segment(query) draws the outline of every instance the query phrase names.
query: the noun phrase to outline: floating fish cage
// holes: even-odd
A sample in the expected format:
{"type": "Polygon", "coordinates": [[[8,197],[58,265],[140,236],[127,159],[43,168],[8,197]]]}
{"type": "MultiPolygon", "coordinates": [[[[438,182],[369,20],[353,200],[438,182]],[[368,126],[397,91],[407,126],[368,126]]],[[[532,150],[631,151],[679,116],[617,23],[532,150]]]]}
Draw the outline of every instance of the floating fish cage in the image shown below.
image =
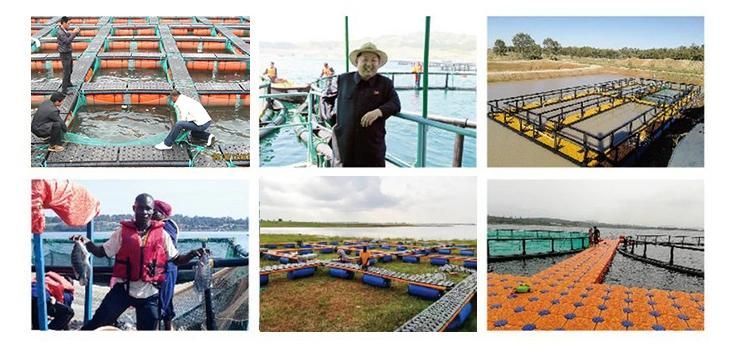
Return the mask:
{"type": "MultiPolygon", "coordinates": [[[[75,92],[68,94],[61,107],[61,114],[70,130],[65,139],[66,150],[59,153],[49,153],[34,162],[39,166],[196,166],[219,167],[249,165],[250,44],[250,23],[246,17],[220,18],[192,17],[173,20],[159,17],[127,18],[111,17],[86,18],[80,25],[81,33],[73,41],[74,68],[70,78],[75,92]],[[90,106],[104,107],[109,113],[127,112],[133,106],[165,107],[170,110],[172,105],[168,95],[174,89],[200,102],[212,116],[213,123],[209,131],[217,137],[217,144],[207,149],[205,142],[182,138],[177,148],[162,153],[151,147],[163,139],[176,118],[175,112],[160,110],[140,113],[169,118],[169,125],[158,124],[149,132],[132,133],[129,140],[115,140],[76,133],[76,126],[90,106]]],[[[31,45],[31,106],[35,107],[61,88],[61,61],[55,47],[59,17],[45,19],[32,19],[35,42],[31,45]]],[[[33,138],[32,147],[45,144],[43,139],[33,138]]],[[[149,122],[147,116],[133,120],[149,122]]],[[[89,118],[85,121],[99,121],[89,118]]]]}
{"type": "Polygon", "coordinates": [[[489,230],[487,237],[488,246],[488,256],[490,261],[497,260],[506,260],[522,258],[539,257],[577,252],[589,247],[589,241],[588,234],[583,232],[548,231],[544,230],[527,230],[507,229],[489,230]]]}
{"type": "MultiPolygon", "coordinates": [[[[581,166],[609,166],[628,165],[638,159],[648,146],[668,129],[675,119],[682,117],[684,111],[702,98],[702,88],[696,85],[640,78],[625,78],[589,85],[583,85],[488,101],[488,117],[493,120],[545,148],[581,166]]],[[[512,148],[498,148],[503,151],[512,148]]]]}

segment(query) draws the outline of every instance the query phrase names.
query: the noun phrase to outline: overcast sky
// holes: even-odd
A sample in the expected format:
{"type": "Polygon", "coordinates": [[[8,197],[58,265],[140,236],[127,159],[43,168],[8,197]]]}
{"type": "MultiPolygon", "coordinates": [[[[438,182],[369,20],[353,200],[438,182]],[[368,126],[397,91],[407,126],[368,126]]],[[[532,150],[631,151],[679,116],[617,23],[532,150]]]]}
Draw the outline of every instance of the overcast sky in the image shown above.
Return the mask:
{"type": "Polygon", "coordinates": [[[303,221],[348,222],[394,222],[417,223],[476,223],[476,183],[474,177],[306,177],[295,179],[266,177],[261,179],[260,190],[261,218],[303,221]]]}
{"type": "Polygon", "coordinates": [[[515,180],[511,181],[492,180],[488,181],[488,214],[494,216],[533,217],[549,217],[580,221],[593,221],[651,226],[671,226],[703,229],[704,223],[704,190],[702,181],[690,180],[667,181],[661,180],[634,181],[630,180],[571,180],[559,181],[515,180]]]}
{"type": "MultiPolygon", "coordinates": [[[[344,41],[344,16],[331,16],[324,18],[310,15],[306,13],[296,14],[291,12],[284,15],[284,23],[280,24],[277,17],[272,16],[258,17],[258,26],[264,28],[262,41],[300,43],[305,42],[344,41]]],[[[425,17],[413,14],[402,14],[394,13],[385,18],[378,16],[349,16],[349,37],[351,41],[388,35],[400,35],[414,33],[424,33],[425,23],[425,17]]],[[[473,16],[457,16],[443,17],[432,16],[431,21],[431,32],[457,33],[475,36],[479,29],[480,22],[473,16]]]]}
{"type": "MultiPolygon", "coordinates": [[[[84,187],[100,201],[101,214],[133,214],[132,207],[135,197],[141,193],[149,193],[156,199],[161,199],[172,205],[174,214],[193,216],[247,218],[249,213],[249,191],[248,182],[241,180],[226,180],[220,181],[192,180],[74,180],[74,182],[84,187]]],[[[54,215],[49,210],[46,215],[54,215]]]]}

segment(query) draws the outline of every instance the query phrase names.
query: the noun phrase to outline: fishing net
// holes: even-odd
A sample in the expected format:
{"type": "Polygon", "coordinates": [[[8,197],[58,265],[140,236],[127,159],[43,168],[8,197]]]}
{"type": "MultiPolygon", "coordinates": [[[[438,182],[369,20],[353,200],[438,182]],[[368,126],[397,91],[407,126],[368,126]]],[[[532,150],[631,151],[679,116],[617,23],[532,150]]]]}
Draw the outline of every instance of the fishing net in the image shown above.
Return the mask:
{"type": "Polygon", "coordinates": [[[505,257],[522,255],[525,247],[525,255],[533,255],[580,250],[589,247],[588,234],[583,232],[543,231],[545,230],[490,230],[488,233],[488,241],[489,255],[505,257]]]}
{"type": "MultiPolygon", "coordinates": [[[[248,276],[248,267],[239,267],[235,268],[225,268],[213,273],[213,284],[211,292],[214,315],[217,330],[246,330],[248,326],[249,315],[248,304],[248,289],[249,285],[248,276]]],[[[200,330],[205,329],[206,313],[204,297],[195,293],[191,287],[186,287],[179,291],[176,291],[173,300],[176,317],[173,321],[174,327],[184,330],[200,330]]]]}

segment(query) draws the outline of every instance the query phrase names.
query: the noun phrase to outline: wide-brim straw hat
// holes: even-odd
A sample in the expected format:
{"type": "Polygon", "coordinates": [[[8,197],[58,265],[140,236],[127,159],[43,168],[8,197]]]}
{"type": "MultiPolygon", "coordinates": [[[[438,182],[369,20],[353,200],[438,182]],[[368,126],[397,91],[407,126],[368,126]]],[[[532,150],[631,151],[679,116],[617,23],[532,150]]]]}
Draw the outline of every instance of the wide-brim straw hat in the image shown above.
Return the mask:
{"type": "Polygon", "coordinates": [[[366,52],[370,52],[378,55],[380,64],[379,67],[383,66],[387,63],[388,57],[386,53],[380,50],[372,42],[368,42],[363,44],[360,48],[353,51],[349,54],[349,60],[352,65],[356,66],[356,60],[359,55],[366,52]]]}

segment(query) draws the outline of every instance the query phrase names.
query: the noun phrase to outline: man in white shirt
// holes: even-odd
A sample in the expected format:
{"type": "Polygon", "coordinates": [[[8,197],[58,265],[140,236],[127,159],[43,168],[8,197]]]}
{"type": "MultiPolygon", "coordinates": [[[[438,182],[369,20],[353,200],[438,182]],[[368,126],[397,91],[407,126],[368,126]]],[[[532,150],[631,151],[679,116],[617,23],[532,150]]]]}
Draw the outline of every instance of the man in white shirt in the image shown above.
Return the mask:
{"type": "Polygon", "coordinates": [[[177,90],[173,90],[170,95],[172,101],[177,113],[177,121],[163,142],[156,145],[155,148],[161,150],[170,150],[174,142],[184,129],[191,131],[191,137],[197,139],[206,140],[207,146],[211,146],[215,141],[215,136],[206,131],[212,123],[211,117],[200,102],[182,94],[177,90]]]}
{"type": "Polygon", "coordinates": [[[138,330],[157,330],[159,325],[159,288],[165,279],[166,265],[169,260],[178,265],[185,264],[195,257],[206,255],[208,250],[200,248],[192,250],[185,254],[180,254],[172,242],[161,221],[152,221],[154,210],[154,199],[149,194],[141,194],[136,197],[133,207],[135,220],[121,221],[121,229],[114,231],[108,240],[102,245],[97,245],[82,235],[72,236],[71,240],[84,242],[87,250],[95,256],[115,258],[112,277],[114,284],[100,304],[91,320],[84,325],[80,330],[93,330],[103,326],[113,325],[124,311],[131,306],[136,308],[136,322],[138,330]]]}

